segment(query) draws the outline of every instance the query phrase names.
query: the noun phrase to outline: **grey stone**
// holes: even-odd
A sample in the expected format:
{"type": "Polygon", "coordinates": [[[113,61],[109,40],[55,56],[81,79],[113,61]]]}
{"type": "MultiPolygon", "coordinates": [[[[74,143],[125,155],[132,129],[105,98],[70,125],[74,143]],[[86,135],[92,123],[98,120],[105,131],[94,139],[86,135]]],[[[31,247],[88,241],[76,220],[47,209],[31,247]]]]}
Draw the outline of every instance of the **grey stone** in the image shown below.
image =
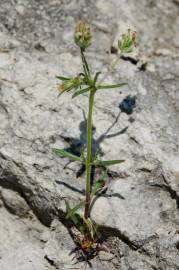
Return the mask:
{"type": "Polygon", "coordinates": [[[68,230],[58,222],[54,221],[52,224],[53,231],[50,233],[50,237],[45,245],[45,250],[44,248],[45,253],[45,257],[47,261],[51,262],[57,269],[67,269],[71,267],[73,267],[73,263],[75,262],[75,259],[74,262],[72,261],[74,254],[70,255],[70,254],[73,250],[75,247],[74,243],[72,239],[69,234],[68,230]]]}
{"type": "Polygon", "coordinates": [[[17,270],[25,270],[36,269],[37,265],[39,270],[44,270],[55,269],[49,265],[49,264],[44,258],[45,254],[43,249],[43,245],[39,239],[39,236],[46,228],[35,220],[25,219],[20,219],[13,215],[10,215],[4,208],[0,208],[0,268],[4,270],[8,270],[12,269],[17,270]]]}
{"type": "Polygon", "coordinates": [[[99,259],[103,261],[110,261],[114,258],[114,254],[113,254],[109,252],[104,251],[100,251],[99,254],[99,259]]]}
{"type": "Polygon", "coordinates": [[[28,215],[29,215],[30,209],[26,202],[25,201],[19,194],[20,193],[15,192],[11,190],[5,189],[3,189],[1,193],[2,199],[5,206],[11,213],[19,216],[20,217],[24,217],[28,215]]]}
{"type": "MultiPolygon", "coordinates": [[[[139,47],[131,57],[120,60],[118,65],[106,82],[128,81],[128,86],[118,90],[104,91],[96,94],[93,123],[95,127],[93,137],[93,153],[98,146],[104,154],[103,159],[123,158],[125,162],[119,166],[110,167],[107,193],[96,199],[90,215],[101,225],[101,232],[108,247],[110,236],[115,243],[114,260],[102,262],[97,257],[92,262],[94,269],[145,269],[159,269],[174,270],[178,269],[179,189],[178,149],[179,117],[178,74],[179,70],[178,53],[178,12],[176,1],[127,1],[91,1],[45,1],[0,1],[0,175],[1,197],[7,209],[19,216],[23,213],[33,212],[42,223],[50,227],[55,217],[64,223],[65,211],[64,199],[69,200],[72,206],[84,196],[84,173],[77,178],[81,166],[73,162],[68,164],[68,160],[56,157],[52,151],[53,147],[65,148],[79,155],[86,142],[86,119],[88,100],[85,95],[72,100],[70,95],[64,95],[58,98],[57,83],[54,76],[60,74],[71,76],[81,71],[81,63],[77,49],[72,40],[74,24],[82,16],[89,20],[94,28],[94,43],[87,53],[90,63],[96,71],[107,69],[107,64],[117,56],[109,53],[111,45],[116,46],[117,39],[127,27],[136,29],[139,36],[139,47]],[[135,96],[136,103],[131,116],[121,111],[119,106],[128,95],[135,96]]],[[[34,244],[33,237],[35,229],[31,228],[30,240],[24,236],[24,231],[28,226],[29,220],[10,215],[1,206],[1,230],[0,269],[34,270],[34,263],[40,269],[68,268],[71,264],[71,257],[66,254],[74,244],[66,228],[58,222],[53,232],[47,228],[37,236],[38,240],[34,244]],[[15,248],[20,240],[19,249],[15,248]],[[58,256],[58,248],[62,252],[58,256]],[[14,254],[13,260],[9,254],[14,254]]],[[[36,220],[37,226],[45,227],[36,220]]]]}

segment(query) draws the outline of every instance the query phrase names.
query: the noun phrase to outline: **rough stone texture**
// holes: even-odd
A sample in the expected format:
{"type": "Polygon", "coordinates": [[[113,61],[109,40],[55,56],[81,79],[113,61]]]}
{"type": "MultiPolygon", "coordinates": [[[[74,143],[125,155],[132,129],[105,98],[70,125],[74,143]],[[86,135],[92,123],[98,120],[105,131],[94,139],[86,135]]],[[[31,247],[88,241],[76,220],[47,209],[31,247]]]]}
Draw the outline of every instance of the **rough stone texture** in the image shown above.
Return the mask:
{"type": "Polygon", "coordinates": [[[93,218],[101,224],[107,246],[111,245],[115,258],[108,261],[100,261],[98,257],[92,261],[93,269],[131,269],[140,270],[156,269],[175,270],[179,268],[179,217],[178,213],[179,203],[179,139],[179,79],[179,37],[178,33],[179,23],[179,10],[178,1],[162,0],[119,1],[113,0],[81,1],[52,1],[1,0],[0,5],[0,187],[1,203],[12,213],[23,218],[11,215],[2,207],[0,211],[0,232],[1,254],[0,265],[3,270],[19,269],[28,270],[35,269],[34,265],[40,269],[68,269],[72,263],[67,253],[73,243],[65,227],[60,223],[51,231],[43,225],[50,226],[55,217],[64,222],[64,198],[69,199],[72,204],[80,199],[84,192],[84,172],[80,177],[76,178],[81,166],[73,162],[67,165],[68,161],[54,156],[51,150],[54,147],[69,149],[78,155],[85,144],[87,97],[83,96],[73,100],[67,95],[57,98],[57,83],[54,78],[56,74],[73,75],[81,70],[80,60],[77,49],[73,43],[73,29],[76,21],[82,17],[90,21],[94,29],[94,43],[87,53],[90,62],[96,71],[107,68],[107,64],[117,56],[109,53],[111,44],[115,45],[118,36],[130,26],[138,31],[139,39],[139,47],[131,57],[122,59],[112,76],[108,78],[108,82],[128,81],[129,85],[120,89],[97,93],[95,103],[94,120],[93,149],[100,148],[104,154],[103,158],[121,158],[127,161],[121,165],[111,167],[107,193],[96,200],[91,213],[93,218]],[[128,95],[135,99],[135,106],[130,114],[121,111],[121,104],[128,95]],[[30,220],[35,214],[42,224],[36,219],[33,227],[30,220]],[[37,232],[37,227],[45,231],[45,236],[40,237],[41,233],[37,232]],[[26,234],[30,227],[30,237],[26,234]],[[111,127],[110,132],[106,132],[111,127]]]}
{"type": "Polygon", "coordinates": [[[16,270],[28,270],[37,268],[41,270],[47,270],[54,269],[49,264],[44,258],[43,242],[41,242],[40,237],[44,229],[47,230],[46,228],[43,228],[43,226],[34,220],[19,219],[15,216],[9,214],[4,208],[0,208],[0,269],[7,270],[13,269],[16,270]]]}
{"type": "Polygon", "coordinates": [[[28,205],[24,199],[19,195],[20,194],[11,190],[6,189],[2,189],[1,196],[2,196],[2,200],[5,206],[11,213],[16,215],[20,217],[24,217],[29,215],[30,209],[28,205]]]}

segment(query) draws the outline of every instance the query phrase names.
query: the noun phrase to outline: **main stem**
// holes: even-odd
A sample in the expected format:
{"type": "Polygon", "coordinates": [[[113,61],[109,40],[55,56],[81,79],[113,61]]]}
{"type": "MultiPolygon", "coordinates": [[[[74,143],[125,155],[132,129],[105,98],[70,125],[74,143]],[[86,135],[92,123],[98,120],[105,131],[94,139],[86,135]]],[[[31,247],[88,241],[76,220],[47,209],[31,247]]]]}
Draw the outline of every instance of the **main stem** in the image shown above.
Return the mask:
{"type": "Polygon", "coordinates": [[[93,107],[94,101],[95,89],[91,89],[89,99],[89,109],[88,113],[87,130],[87,148],[86,167],[86,195],[85,206],[84,217],[86,220],[89,216],[90,203],[91,181],[91,154],[92,136],[92,117],[93,107]]]}

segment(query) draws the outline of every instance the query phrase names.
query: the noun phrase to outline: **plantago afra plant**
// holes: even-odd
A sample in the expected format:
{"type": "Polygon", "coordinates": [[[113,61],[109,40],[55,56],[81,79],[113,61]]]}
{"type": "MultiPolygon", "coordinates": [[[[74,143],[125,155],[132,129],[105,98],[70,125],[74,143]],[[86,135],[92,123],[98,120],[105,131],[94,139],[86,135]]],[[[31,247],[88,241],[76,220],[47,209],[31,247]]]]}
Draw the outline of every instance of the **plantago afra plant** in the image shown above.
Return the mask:
{"type": "MultiPolygon", "coordinates": [[[[86,155],[77,156],[73,154],[60,149],[54,149],[54,152],[61,157],[84,164],[86,169],[86,181],[85,198],[72,208],[66,200],[66,218],[71,220],[74,225],[83,235],[83,240],[89,241],[85,244],[89,247],[94,238],[97,229],[95,224],[90,217],[90,210],[92,201],[95,195],[105,187],[105,173],[95,181],[93,187],[91,187],[91,172],[92,166],[100,166],[105,167],[124,162],[124,160],[102,160],[98,159],[98,151],[93,158],[91,149],[92,147],[92,116],[94,100],[96,92],[98,92],[114,88],[119,88],[127,84],[123,82],[110,85],[102,84],[117,62],[116,60],[109,68],[107,74],[100,80],[101,71],[99,71],[95,74],[92,73],[85,56],[86,49],[91,45],[92,37],[90,27],[84,21],[80,21],[76,27],[74,37],[74,41],[79,48],[83,67],[83,71],[72,78],[68,78],[63,76],[57,76],[57,79],[61,80],[61,83],[58,88],[59,92],[59,95],[64,94],[67,92],[72,92],[72,99],[85,93],[89,94],[89,103],[87,123],[87,134],[86,155]],[[83,216],[79,216],[77,212],[80,208],[84,208],[84,212],[83,216]]],[[[118,55],[117,59],[119,59],[122,54],[131,53],[135,45],[136,33],[128,29],[128,32],[122,36],[118,43],[118,55]]]]}

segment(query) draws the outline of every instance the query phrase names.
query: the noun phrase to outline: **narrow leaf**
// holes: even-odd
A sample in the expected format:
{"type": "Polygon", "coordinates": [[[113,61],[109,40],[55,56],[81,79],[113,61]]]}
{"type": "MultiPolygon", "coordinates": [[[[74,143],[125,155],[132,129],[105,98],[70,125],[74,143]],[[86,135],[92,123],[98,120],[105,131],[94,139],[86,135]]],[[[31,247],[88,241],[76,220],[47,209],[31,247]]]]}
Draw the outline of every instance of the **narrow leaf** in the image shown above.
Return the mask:
{"type": "Polygon", "coordinates": [[[101,73],[102,72],[97,72],[95,75],[94,80],[94,85],[97,81],[98,77],[101,73]]]}
{"type": "Polygon", "coordinates": [[[76,215],[72,212],[72,209],[67,201],[65,201],[66,209],[66,218],[70,219],[74,224],[75,225],[79,224],[78,223],[78,219],[76,215]]]}
{"type": "MultiPolygon", "coordinates": [[[[67,201],[65,201],[66,209],[66,218],[71,220],[77,229],[83,234],[84,234],[84,227],[82,222],[80,218],[75,212],[75,207],[76,209],[78,205],[79,209],[82,205],[82,201],[73,208],[70,208],[70,206],[67,201]]],[[[84,200],[83,203],[84,205],[84,200]]]]}
{"type": "Polygon", "coordinates": [[[87,88],[79,90],[80,91],[75,92],[72,96],[72,98],[75,98],[77,96],[87,92],[90,90],[90,87],[87,87],[87,88]]]}
{"type": "Polygon", "coordinates": [[[92,190],[91,195],[92,196],[93,196],[105,185],[105,181],[101,179],[101,180],[96,181],[92,190]]]}
{"type": "Polygon", "coordinates": [[[67,213],[66,218],[70,218],[70,216],[75,214],[77,210],[81,208],[83,206],[85,202],[84,201],[80,201],[75,207],[71,208],[69,212],[67,213]]]}
{"type": "Polygon", "coordinates": [[[73,161],[76,161],[83,162],[82,158],[80,158],[80,157],[70,153],[64,150],[60,149],[59,149],[54,148],[52,149],[54,152],[55,153],[62,158],[67,158],[73,161]]]}
{"type": "Polygon", "coordinates": [[[95,165],[108,166],[122,163],[126,160],[95,160],[93,164],[95,165]]]}
{"type": "Polygon", "coordinates": [[[98,233],[99,225],[98,224],[94,224],[93,226],[92,233],[92,237],[93,239],[99,237],[98,233]]]}
{"type": "Polygon", "coordinates": [[[99,89],[106,89],[117,88],[127,85],[127,83],[119,83],[121,84],[109,85],[100,85],[96,87],[99,89]]]}
{"type": "Polygon", "coordinates": [[[66,77],[60,76],[56,76],[56,78],[63,81],[69,80],[71,79],[66,77]]]}
{"type": "Polygon", "coordinates": [[[91,75],[90,74],[90,71],[88,65],[84,54],[82,50],[81,51],[81,55],[83,64],[84,70],[87,76],[91,75]]]}
{"type": "Polygon", "coordinates": [[[66,213],[70,213],[69,212],[71,209],[68,202],[65,200],[66,209],[66,213]]]}
{"type": "Polygon", "coordinates": [[[81,72],[82,73],[77,74],[80,76],[86,77],[85,76],[85,74],[81,72]]]}
{"type": "Polygon", "coordinates": [[[75,214],[71,215],[70,215],[69,219],[71,219],[71,220],[74,224],[76,226],[80,225],[79,224],[79,219],[77,215],[75,214]]]}

